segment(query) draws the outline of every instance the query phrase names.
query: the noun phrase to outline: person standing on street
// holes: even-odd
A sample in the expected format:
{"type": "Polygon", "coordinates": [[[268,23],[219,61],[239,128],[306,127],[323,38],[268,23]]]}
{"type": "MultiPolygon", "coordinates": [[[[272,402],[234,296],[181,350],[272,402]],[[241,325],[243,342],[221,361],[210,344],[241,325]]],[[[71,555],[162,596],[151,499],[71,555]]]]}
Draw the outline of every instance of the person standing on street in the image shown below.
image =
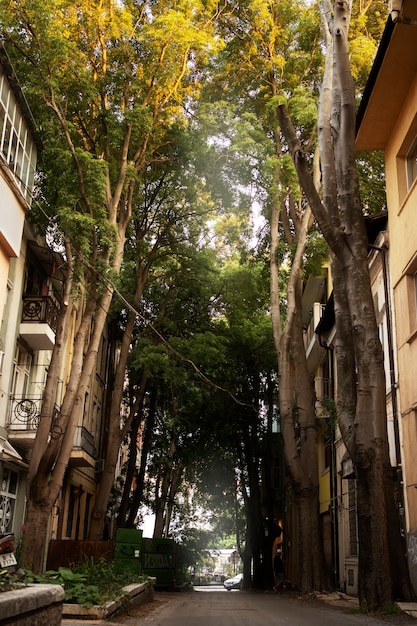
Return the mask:
{"type": "Polygon", "coordinates": [[[275,592],[280,591],[284,584],[284,566],[282,558],[282,540],[283,540],[281,527],[278,524],[278,533],[273,542],[272,559],[273,564],[274,584],[273,588],[275,592]]]}

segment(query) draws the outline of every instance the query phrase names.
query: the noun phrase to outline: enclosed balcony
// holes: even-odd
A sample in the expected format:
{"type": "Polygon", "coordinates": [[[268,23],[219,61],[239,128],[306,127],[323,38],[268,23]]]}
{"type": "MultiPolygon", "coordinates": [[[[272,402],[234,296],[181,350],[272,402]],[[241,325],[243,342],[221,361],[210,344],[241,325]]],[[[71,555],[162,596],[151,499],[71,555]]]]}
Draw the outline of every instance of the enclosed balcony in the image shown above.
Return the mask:
{"type": "Polygon", "coordinates": [[[72,467],[95,467],[96,463],[96,453],[97,455],[96,447],[93,435],[83,426],[78,426],[76,429],[73,448],[71,452],[69,463],[72,467]]]}
{"type": "Polygon", "coordinates": [[[55,343],[55,337],[59,310],[53,299],[50,296],[26,295],[23,298],[23,305],[22,318],[19,331],[21,336],[34,351],[43,350],[52,350],[55,343]]]}

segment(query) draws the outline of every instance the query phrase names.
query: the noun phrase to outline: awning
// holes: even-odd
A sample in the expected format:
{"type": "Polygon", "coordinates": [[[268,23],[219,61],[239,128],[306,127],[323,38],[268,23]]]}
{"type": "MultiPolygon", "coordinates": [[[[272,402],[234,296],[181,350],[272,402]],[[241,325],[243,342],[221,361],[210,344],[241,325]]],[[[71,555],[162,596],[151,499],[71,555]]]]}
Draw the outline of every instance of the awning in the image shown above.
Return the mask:
{"type": "Polygon", "coordinates": [[[26,469],[28,468],[28,464],[19,453],[5,438],[0,436],[0,460],[14,463],[26,469]]]}

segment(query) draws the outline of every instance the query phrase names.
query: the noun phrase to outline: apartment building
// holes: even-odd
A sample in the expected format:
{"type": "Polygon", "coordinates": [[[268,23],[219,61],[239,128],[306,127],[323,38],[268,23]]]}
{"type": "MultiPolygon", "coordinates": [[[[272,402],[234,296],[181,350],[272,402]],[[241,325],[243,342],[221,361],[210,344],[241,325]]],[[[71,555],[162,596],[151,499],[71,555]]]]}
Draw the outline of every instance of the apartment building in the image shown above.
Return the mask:
{"type": "MultiPolygon", "coordinates": [[[[28,219],[35,175],[37,153],[40,148],[33,119],[5,50],[0,47],[0,365],[0,534],[13,532],[18,539],[25,520],[25,505],[26,473],[41,414],[43,392],[55,339],[66,273],[65,258],[48,245],[45,237],[33,230],[28,219]]],[[[50,521],[49,537],[60,539],[86,539],[97,485],[103,467],[104,423],[109,392],[109,377],[114,370],[118,345],[107,326],[103,333],[95,367],[79,418],[63,487],[50,521]]],[[[83,289],[74,307],[71,331],[68,338],[55,395],[56,411],[60,410],[71,366],[74,341],[84,304],[83,289]]]]}
{"type": "Polygon", "coordinates": [[[22,248],[27,247],[23,240],[23,233],[27,213],[30,209],[38,146],[35,124],[4,47],[0,46],[0,315],[1,319],[0,336],[0,533],[18,532],[24,517],[24,476],[28,461],[23,450],[13,445],[8,436],[7,427],[10,393],[13,388],[22,390],[26,383],[27,372],[31,364],[29,355],[22,345],[16,342],[16,320],[20,314],[16,307],[14,294],[21,292],[24,271],[22,261],[22,248]]]}

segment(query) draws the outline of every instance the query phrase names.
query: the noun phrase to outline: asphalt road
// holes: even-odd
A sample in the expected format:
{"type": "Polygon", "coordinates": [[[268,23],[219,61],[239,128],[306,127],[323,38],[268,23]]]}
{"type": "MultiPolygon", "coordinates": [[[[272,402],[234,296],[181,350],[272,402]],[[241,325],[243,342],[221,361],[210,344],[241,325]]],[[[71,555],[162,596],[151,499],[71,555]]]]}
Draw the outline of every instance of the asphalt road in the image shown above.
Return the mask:
{"type": "MultiPolygon", "coordinates": [[[[378,618],[351,612],[348,606],[336,607],[318,600],[299,600],[295,594],[285,592],[281,595],[270,593],[260,593],[237,591],[226,592],[222,587],[196,587],[193,591],[180,593],[155,592],[155,600],[149,604],[130,609],[127,614],[104,622],[91,622],[91,624],[105,624],[115,626],[271,626],[379,626],[413,624],[417,625],[417,621],[405,615],[378,618]]],[[[70,626],[64,620],[63,625],[70,626]]],[[[85,625],[89,622],[79,622],[85,625]]]]}

